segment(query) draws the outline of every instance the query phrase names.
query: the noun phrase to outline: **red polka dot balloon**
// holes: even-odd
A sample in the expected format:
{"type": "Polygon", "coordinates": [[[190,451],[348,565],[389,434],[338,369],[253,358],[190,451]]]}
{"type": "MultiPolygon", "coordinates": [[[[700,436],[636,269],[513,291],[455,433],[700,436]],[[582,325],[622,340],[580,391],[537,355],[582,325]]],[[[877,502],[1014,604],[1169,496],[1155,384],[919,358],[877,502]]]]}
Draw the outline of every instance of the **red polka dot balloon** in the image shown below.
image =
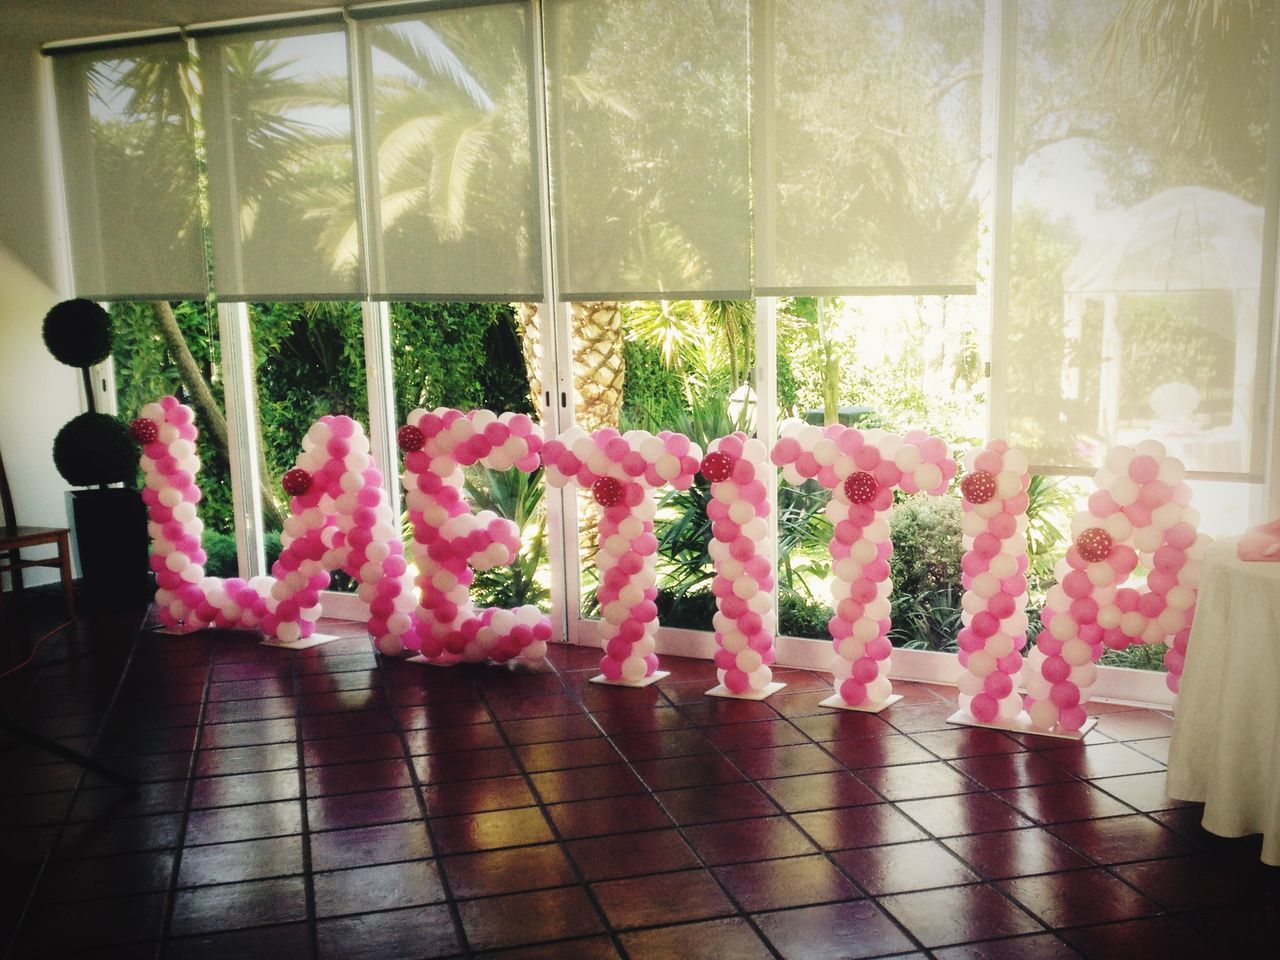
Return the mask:
{"type": "Polygon", "coordinates": [[[851,475],[844,481],[843,488],[846,495],[852,503],[865,504],[874,499],[878,491],[879,484],[869,472],[860,471],[851,475]]]}
{"type": "Polygon", "coordinates": [[[298,467],[287,472],[282,479],[282,484],[286,493],[292,496],[299,496],[304,494],[312,487],[312,476],[305,470],[298,467]]]}
{"type": "Polygon", "coordinates": [[[1075,545],[1082,559],[1089,563],[1105,561],[1109,556],[1114,546],[1113,538],[1107,531],[1099,527],[1092,527],[1082,532],[1075,540],[1075,545]]]}
{"type": "Polygon", "coordinates": [[[595,501],[606,508],[619,504],[622,500],[623,494],[623,485],[614,477],[604,477],[595,481],[592,486],[592,491],[595,501]]]}
{"type": "Polygon", "coordinates": [[[155,441],[158,436],[158,428],[156,422],[147,418],[138,418],[131,423],[129,430],[131,437],[140,444],[147,444],[155,441]]]}
{"type": "Polygon", "coordinates": [[[405,425],[398,430],[397,437],[398,446],[404,452],[416,452],[422,450],[425,444],[425,435],[418,427],[411,425],[405,425]]]}
{"type": "Polygon", "coordinates": [[[966,475],[961,482],[962,494],[967,501],[974,504],[980,504],[988,502],[994,497],[997,488],[996,479],[989,471],[977,470],[966,475]]]}
{"type": "Polygon", "coordinates": [[[733,467],[732,459],[724,453],[714,452],[706,454],[701,466],[701,472],[708,481],[715,482],[727,480],[732,473],[733,467]]]}

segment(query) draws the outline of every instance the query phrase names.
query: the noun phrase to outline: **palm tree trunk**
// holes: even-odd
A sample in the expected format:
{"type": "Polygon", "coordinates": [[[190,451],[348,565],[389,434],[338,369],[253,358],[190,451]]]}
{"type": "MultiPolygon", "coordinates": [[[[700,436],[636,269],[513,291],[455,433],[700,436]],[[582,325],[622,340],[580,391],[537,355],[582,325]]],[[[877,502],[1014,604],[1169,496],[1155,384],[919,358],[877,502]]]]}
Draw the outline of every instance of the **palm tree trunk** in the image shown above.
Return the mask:
{"type": "MultiPolygon", "coordinates": [[[[225,456],[229,456],[229,435],[225,417],[188,347],[170,304],[166,301],[151,301],[150,305],[156,318],[160,333],[170,354],[175,360],[183,383],[192,399],[194,405],[206,423],[216,446],[225,456]]],[[[261,497],[263,512],[283,528],[284,510],[271,494],[275,487],[261,447],[258,452],[260,477],[262,481],[261,497]]]]}

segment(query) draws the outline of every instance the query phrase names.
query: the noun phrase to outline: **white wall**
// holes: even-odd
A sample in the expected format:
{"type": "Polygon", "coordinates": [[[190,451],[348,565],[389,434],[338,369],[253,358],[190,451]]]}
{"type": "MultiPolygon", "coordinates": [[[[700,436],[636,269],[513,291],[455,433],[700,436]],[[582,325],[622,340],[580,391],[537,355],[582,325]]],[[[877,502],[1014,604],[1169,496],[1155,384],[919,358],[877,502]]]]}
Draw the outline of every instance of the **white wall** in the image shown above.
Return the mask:
{"type": "MultiPolygon", "coordinates": [[[[0,445],[20,522],[28,525],[69,526],[65,494],[68,487],[52,465],[52,441],[60,426],[82,410],[78,372],[57,362],[44,348],[40,324],[47,310],[60,299],[57,286],[41,116],[40,59],[34,47],[4,38],[0,43],[0,170],[5,171],[0,182],[0,445]]],[[[38,583],[57,579],[56,571],[32,570],[24,574],[24,582],[38,583]]]]}

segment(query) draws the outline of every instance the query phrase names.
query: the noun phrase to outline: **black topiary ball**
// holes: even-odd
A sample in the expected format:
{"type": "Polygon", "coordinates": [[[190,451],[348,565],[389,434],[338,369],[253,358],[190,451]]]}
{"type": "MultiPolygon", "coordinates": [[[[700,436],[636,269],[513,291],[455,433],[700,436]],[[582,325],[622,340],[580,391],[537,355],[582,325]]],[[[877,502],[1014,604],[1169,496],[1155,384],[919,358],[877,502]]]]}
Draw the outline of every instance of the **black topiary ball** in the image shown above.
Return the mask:
{"type": "Polygon", "coordinates": [[[53,357],[72,367],[88,367],[103,361],[111,354],[113,342],[112,322],[107,312],[97,303],[84,299],[70,299],[57,304],[46,315],[43,322],[43,339],[53,357]]]}
{"type": "Polygon", "coordinates": [[[96,486],[120,482],[132,485],[137,475],[138,463],[138,450],[125,425],[110,415],[95,413],[84,413],[74,418],[62,427],[54,440],[53,459],[59,472],[72,486],[96,486]]]}

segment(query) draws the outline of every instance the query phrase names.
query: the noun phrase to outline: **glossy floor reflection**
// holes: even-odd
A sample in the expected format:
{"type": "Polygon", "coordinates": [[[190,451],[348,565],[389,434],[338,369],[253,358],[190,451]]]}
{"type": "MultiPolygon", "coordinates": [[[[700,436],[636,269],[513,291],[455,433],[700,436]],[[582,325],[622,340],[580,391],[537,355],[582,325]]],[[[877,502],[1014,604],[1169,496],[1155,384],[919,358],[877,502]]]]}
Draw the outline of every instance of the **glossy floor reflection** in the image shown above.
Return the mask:
{"type": "MultiPolygon", "coordinates": [[[[642,691],[594,686],[598,651],[555,646],[549,673],[521,673],[495,667],[433,668],[378,659],[357,625],[326,624],[345,639],[300,653],[262,647],[246,634],[208,633],[176,638],[139,630],[139,616],[89,622],[45,645],[34,666],[0,682],[3,713],[139,779],[136,795],[6,735],[0,743],[0,943],[8,956],[185,957],[583,957],[986,958],[1271,956],[1280,935],[1276,872],[1259,865],[1257,840],[1222,841],[1199,830],[1199,809],[1165,798],[1161,784],[1171,722],[1165,714],[1099,703],[1100,724],[1082,744],[949,726],[953,689],[899,683],[905,700],[877,716],[818,707],[829,691],[822,675],[779,670],[787,689],[763,703],[705,698],[715,676],[709,662],[664,658],[672,677],[642,691]]],[[[56,617],[5,619],[6,669],[56,617]]]]}

